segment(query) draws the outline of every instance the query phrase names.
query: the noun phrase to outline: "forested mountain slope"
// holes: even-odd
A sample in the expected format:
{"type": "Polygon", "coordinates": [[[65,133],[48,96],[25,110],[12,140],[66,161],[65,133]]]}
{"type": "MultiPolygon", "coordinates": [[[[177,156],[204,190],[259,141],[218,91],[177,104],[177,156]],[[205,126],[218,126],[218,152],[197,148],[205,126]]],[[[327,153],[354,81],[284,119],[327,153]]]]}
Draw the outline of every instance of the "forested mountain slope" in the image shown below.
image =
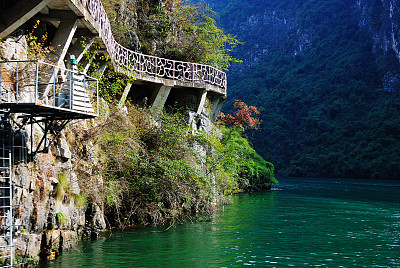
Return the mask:
{"type": "Polygon", "coordinates": [[[233,56],[242,59],[244,63],[233,68],[229,74],[229,102],[240,99],[259,108],[263,121],[261,132],[249,133],[259,153],[274,163],[279,175],[400,179],[400,111],[399,16],[400,7],[396,0],[240,0],[207,0],[213,9],[220,13],[219,22],[228,32],[237,35],[238,39],[246,43],[233,56]]]}

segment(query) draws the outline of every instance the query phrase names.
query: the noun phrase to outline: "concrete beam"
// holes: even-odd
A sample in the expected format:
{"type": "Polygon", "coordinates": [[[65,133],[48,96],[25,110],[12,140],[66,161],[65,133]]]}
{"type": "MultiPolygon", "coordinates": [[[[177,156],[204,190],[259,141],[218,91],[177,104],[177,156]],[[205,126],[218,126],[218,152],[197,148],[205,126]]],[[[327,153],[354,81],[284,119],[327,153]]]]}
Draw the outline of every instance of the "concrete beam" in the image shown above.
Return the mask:
{"type": "Polygon", "coordinates": [[[0,38],[4,38],[9,35],[16,30],[35,15],[46,6],[52,0],[19,0],[2,14],[0,16],[1,20],[0,31],[0,38]]]}
{"type": "Polygon", "coordinates": [[[78,28],[76,31],[75,36],[78,37],[82,36],[87,37],[91,37],[95,35],[92,31],[87,28],[78,28]]]}
{"type": "Polygon", "coordinates": [[[202,111],[206,100],[207,95],[207,91],[206,90],[202,90],[199,95],[197,109],[196,114],[201,114],[202,111]]]}
{"type": "Polygon", "coordinates": [[[172,87],[163,85],[159,85],[154,91],[150,100],[149,104],[153,106],[154,107],[163,108],[168,97],[172,87]]]}
{"type": "Polygon", "coordinates": [[[49,10],[47,14],[40,14],[35,15],[35,18],[45,21],[59,21],[64,20],[81,19],[84,17],[82,16],[77,16],[73,11],[67,10],[49,10]]]}
{"type": "Polygon", "coordinates": [[[88,61],[87,61],[83,71],[84,74],[87,74],[87,72],[89,69],[93,61],[96,56],[95,52],[88,61]]]}
{"type": "MultiPolygon", "coordinates": [[[[49,55],[50,61],[55,62],[55,66],[65,66],[64,61],[66,54],[71,43],[79,22],[76,18],[71,20],[62,20],[56,33],[53,39],[52,44],[54,48],[54,55],[53,53],[49,55]]],[[[57,79],[57,75],[58,70],[55,70],[55,74],[51,76],[49,85],[47,86],[43,95],[43,98],[46,98],[52,87],[51,83],[53,83],[57,79]]]]}
{"type": "Polygon", "coordinates": [[[48,6],[46,6],[39,12],[42,14],[49,15],[50,14],[50,10],[48,6]]]}

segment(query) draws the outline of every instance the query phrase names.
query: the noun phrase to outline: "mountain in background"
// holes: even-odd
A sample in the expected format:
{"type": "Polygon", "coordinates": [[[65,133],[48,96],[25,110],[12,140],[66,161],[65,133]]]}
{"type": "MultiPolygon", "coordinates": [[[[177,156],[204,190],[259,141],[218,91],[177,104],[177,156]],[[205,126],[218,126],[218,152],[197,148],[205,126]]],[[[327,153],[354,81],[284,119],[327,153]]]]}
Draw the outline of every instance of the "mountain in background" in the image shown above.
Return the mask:
{"type": "Polygon", "coordinates": [[[244,60],[243,64],[235,65],[229,73],[229,97],[224,109],[228,112],[234,100],[240,99],[259,108],[263,122],[261,131],[248,133],[261,156],[275,164],[279,176],[341,177],[389,179],[400,179],[400,27],[400,3],[395,0],[205,0],[219,14],[218,23],[228,32],[246,43],[235,51],[234,57],[244,60]]]}

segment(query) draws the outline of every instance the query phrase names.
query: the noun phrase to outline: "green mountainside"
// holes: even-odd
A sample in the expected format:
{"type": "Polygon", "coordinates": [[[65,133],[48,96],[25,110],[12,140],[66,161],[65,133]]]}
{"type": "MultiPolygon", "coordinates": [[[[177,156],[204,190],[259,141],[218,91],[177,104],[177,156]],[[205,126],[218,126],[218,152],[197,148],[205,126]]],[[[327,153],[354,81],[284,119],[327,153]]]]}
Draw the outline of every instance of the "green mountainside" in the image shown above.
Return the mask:
{"type": "Polygon", "coordinates": [[[235,66],[229,74],[229,100],[225,109],[229,110],[230,102],[240,99],[259,108],[263,122],[261,132],[249,133],[258,152],[265,158],[274,163],[279,176],[343,177],[389,179],[400,179],[400,114],[399,79],[400,67],[398,58],[399,14],[399,5],[395,0],[376,1],[320,0],[246,1],[208,0],[209,5],[220,13],[219,24],[245,44],[233,55],[245,62],[241,65],[235,66]]]}

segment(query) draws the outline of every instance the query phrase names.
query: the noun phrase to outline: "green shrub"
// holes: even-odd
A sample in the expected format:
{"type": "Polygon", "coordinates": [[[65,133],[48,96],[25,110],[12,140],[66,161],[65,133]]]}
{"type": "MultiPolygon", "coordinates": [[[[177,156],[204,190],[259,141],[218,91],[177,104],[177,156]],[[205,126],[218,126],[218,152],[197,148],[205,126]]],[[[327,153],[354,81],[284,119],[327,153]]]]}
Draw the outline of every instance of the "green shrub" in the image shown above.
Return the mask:
{"type": "Polygon", "coordinates": [[[55,189],[55,199],[57,200],[61,200],[64,195],[68,190],[70,182],[68,178],[66,173],[62,172],[61,171],[58,175],[58,182],[55,189]]]}
{"type": "Polygon", "coordinates": [[[101,0],[109,17],[113,33],[117,40],[123,45],[128,47],[132,44],[129,40],[130,32],[136,32],[141,44],[142,53],[178,60],[209,64],[217,68],[223,69],[227,69],[231,63],[240,62],[230,55],[231,51],[241,43],[232,35],[225,33],[223,29],[218,27],[215,20],[216,14],[206,4],[193,4],[186,1],[180,1],[170,0],[162,1],[164,5],[160,6],[160,1],[142,0],[101,0]],[[130,17],[129,20],[119,18],[130,17]]]}
{"type": "Polygon", "coordinates": [[[84,207],[88,204],[89,200],[88,201],[88,196],[84,194],[73,194],[71,195],[74,201],[74,204],[79,207],[84,207]]]}
{"type": "Polygon", "coordinates": [[[178,114],[172,115],[162,114],[154,115],[148,110],[130,107],[128,116],[123,116],[112,107],[110,115],[101,126],[98,137],[101,148],[101,172],[105,181],[105,190],[104,203],[110,219],[114,218],[117,224],[127,224],[128,222],[151,223],[163,222],[169,218],[180,219],[183,215],[183,211],[203,211],[212,197],[209,194],[212,186],[208,181],[205,173],[197,162],[195,153],[189,143],[190,138],[193,134],[189,128],[178,114]],[[111,217],[116,212],[119,217],[111,217]]]}
{"type": "Polygon", "coordinates": [[[66,218],[65,214],[61,212],[57,212],[56,214],[57,224],[60,225],[61,225],[65,222],[66,218]]]}

